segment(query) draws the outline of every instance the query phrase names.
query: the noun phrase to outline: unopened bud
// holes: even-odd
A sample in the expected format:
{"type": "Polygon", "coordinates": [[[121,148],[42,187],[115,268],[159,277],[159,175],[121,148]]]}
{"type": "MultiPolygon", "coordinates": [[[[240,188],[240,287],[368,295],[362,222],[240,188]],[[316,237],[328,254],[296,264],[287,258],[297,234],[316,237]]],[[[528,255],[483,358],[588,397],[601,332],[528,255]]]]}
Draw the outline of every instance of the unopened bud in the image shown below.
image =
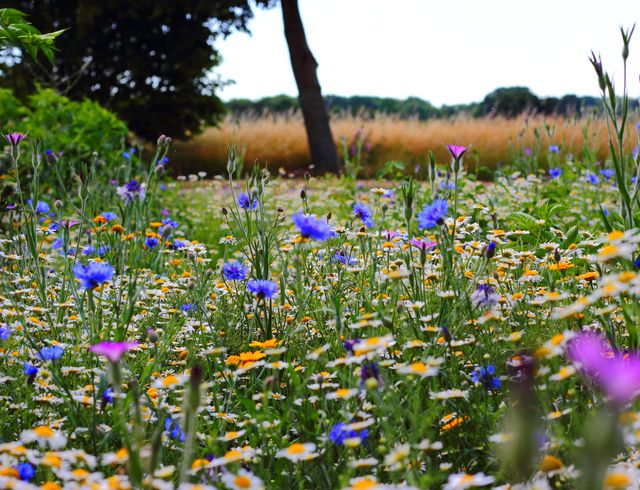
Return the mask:
{"type": "Polygon", "coordinates": [[[366,389],[372,391],[377,390],[379,384],[378,380],[374,377],[370,377],[365,381],[365,385],[366,389]]]}

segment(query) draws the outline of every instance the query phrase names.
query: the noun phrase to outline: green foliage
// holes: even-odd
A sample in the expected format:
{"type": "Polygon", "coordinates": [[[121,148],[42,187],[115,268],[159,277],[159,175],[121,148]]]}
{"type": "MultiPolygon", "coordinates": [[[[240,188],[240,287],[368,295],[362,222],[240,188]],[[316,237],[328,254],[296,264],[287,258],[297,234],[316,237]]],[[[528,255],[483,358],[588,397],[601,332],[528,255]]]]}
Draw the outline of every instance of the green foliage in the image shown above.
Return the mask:
{"type": "MultiPolygon", "coordinates": [[[[127,126],[114,114],[97,103],[86,99],[77,103],[51,89],[39,89],[27,99],[27,103],[22,105],[9,89],[1,89],[0,94],[0,120],[4,121],[3,132],[16,131],[28,134],[29,141],[38,141],[42,150],[51,150],[55,156],[50,158],[56,161],[56,165],[48,165],[44,171],[44,180],[55,187],[61,183],[65,185],[69,183],[73,173],[81,171],[84,165],[97,157],[100,166],[113,169],[122,162],[122,152],[128,132],[127,126]],[[58,182],[58,177],[56,172],[63,182],[58,182]]],[[[7,143],[3,138],[0,144],[6,147],[7,143]]]]}
{"type": "MultiPolygon", "coordinates": [[[[28,14],[33,23],[43,29],[57,29],[63,26],[74,26],[55,41],[60,53],[55,59],[53,72],[44,79],[34,81],[32,68],[35,62],[27,59],[8,60],[2,68],[2,84],[13,87],[19,97],[24,99],[38,83],[51,82],[74,99],[90,98],[104,105],[124,119],[138,135],[154,141],[163,132],[181,138],[187,138],[204,127],[216,124],[224,110],[222,103],[214,94],[221,82],[209,74],[222,60],[211,44],[220,35],[225,35],[237,29],[245,30],[254,3],[247,0],[231,0],[214,2],[202,0],[154,0],[97,2],[90,0],[0,1],[0,6],[16,6],[28,14]]],[[[260,0],[259,4],[268,5],[273,2],[260,0]]]]}
{"type": "Polygon", "coordinates": [[[97,103],[86,99],[80,102],[73,101],[51,89],[40,89],[28,99],[27,111],[20,128],[32,136],[42,140],[46,148],[50,148],[55,152],[63,152],[66,157],[74,159],[88,159],[94,151],[105,158],[113,158],[113,151],[122,150],[124,141],[128,132],[127,126],[113,113],[102,107],[97,103]]]}
{"type": "Polygon", "coordinates": [[[18,10],[10,8],[4,8],[0,10],[0,48],[11,47],[16,47],[26,50],[32,58],[36,58],[38,53],[42,53],[49,61],[53,61],[54,48],[53,43],[56,37],[63,33],[64,29],[45,34],[42,33],[28,22],[27,23],[25,14],[18,10]]]}
{"type": "MultiPolygon", "coordinates": [[[[395,115],[401,118],[416,118],[420,120],[450,117],[461,114],[470,114],[479,117],[491,114],[513,117],[526,111],[547,115],[582,115],[586,110],[593,111],[598,108],[598,100],[594,97],[578,97],[574,95],[566,95],[560,98],[539,98],[526,87],[498,88],[486,97],[483,102],[436,107],[427,101],[417,97],[409,97],[403,100],[386,97],[364,96],[345,97],[336,95],[325,95],[325,101],[330,112],[336,114],[365,114],[371,116],[381,113],[395,115]]],[[[247,99],[235,99],[226,103],[227,108],[233,115],[248,114],[260,115],[265,112],[280,113],[299,110],[298,98],[282,94],[275,96],[262,98],[254,101],[247,99]]]]}
{"type": "Polygon", "coordinates": [[[14,128],[25,114],[25,108],[21,102],[13,93],[10,89],[0,89],[0,113],[6,130],[14,128]]]}

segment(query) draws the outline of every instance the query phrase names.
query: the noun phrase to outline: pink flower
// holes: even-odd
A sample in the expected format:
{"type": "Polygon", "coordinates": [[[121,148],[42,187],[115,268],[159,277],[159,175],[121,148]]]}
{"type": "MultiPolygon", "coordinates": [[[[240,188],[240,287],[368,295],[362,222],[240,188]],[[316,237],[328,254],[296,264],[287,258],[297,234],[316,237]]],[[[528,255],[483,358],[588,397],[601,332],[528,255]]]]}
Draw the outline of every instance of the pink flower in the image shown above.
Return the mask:
{"type": "Polygon", "coordinates": [[[457,160],[458,160],[465,154],[468,149],[467,147],[458,145],[447,145],[447,148],[453,157],[457,160]]]}
{"type": "Polygon", "coordinates": [[[585,376],[596,382],[607,396],[617,403],[623,405],[633,400],[640,392],[640,358],[637,353],[622,355],[613,351],[607,341],[598,334],[585,332],[577,335],[567,345],[567,353],[572,362],[577,363],[585,376]]]}
{"type": "Polygon", "coordinates": [[[609,349],[609,345],[603,337],[594,333],[584,332],[571,339],[567,345],[567,354],[571,361],[579,365],[582,370],[587,374],[595,374],[602,370],[606,365],[606,359],[605,355],[609,349]]]}
{"type": "Polygon", "coordinates": [[[420,238],[415,238],[410,240],[411,245],[415,246],[421,250],[427,250],[433,248],[437,246],[437,243],[432,241],[428,241],[420,238]]]}
{"type": "Polygon", "coordinates": [[[123,354],[129,350],[136,347],[139,343],[135,341],[131,342],[126,341],[122,342],[103,341],[89,347],[89,351],[99,356],[105,357],[114,364],[119,361],[123,354]]]}
{"type": "Polygon", "coordinates": [[[61,223],[62,226],[66,228],[71,228],[77,226],[79,223],[79,221],[73,220],[62,220],[61,223]]]}
{"type": "Polygon", "coordinates": [[[26,135],[21,133],[15,132],[5,135],[5,137],[9,143],[13,146],[17,146],[26,136],[26,135]]]}

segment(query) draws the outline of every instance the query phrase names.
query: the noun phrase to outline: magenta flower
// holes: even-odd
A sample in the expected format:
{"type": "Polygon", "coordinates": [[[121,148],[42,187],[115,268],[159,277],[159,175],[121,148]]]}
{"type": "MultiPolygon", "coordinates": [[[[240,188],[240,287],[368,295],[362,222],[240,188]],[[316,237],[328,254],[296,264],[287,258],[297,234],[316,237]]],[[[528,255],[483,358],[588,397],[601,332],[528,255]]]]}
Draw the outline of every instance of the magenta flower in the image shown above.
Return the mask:
{"type": "Polygon", "coordinates": [[[415,246],[416,247],[421,250],[428,250],[437,246],[437,242],[430,241],[423,239],[419,238],[415,238],[410,240],[411,245],[415,246]]]}
{"type": "Polygon", "coordinates": [[[600,335],[593,333],[580,333],[568,343],[567,348],[568,357],[579,366],[584,375],[595,382],[610,399],[619,404],[623,405],[633,400],[640,392],[640,358],[636,352],[624,355],[613,351],[607,341],[600,335]]]}
{"type": "Polygon", "coordinates": [[[99,356],[106,357],[110,362],[114,363],[118,362],[124,353],[134,348],[139,344],[135,341],[129,342],[130,341],[120,342],[103,341],[89,347],[89,351],[99,356]]]}
{"type": "Polygon", "coordinates": [[[5,135],[5,137],[9,143],[13,146],[15,146],[19,145],[22,140],[26,137],[26,135],[21,133],[15,132],[5,135]]]}
{"type": "Polygon", "coordinates": [[[467,147],[459,145],[447,145],[447,148],[453,157],[457,160],[458,160],[465,154],[468,149],[467,147]]]}

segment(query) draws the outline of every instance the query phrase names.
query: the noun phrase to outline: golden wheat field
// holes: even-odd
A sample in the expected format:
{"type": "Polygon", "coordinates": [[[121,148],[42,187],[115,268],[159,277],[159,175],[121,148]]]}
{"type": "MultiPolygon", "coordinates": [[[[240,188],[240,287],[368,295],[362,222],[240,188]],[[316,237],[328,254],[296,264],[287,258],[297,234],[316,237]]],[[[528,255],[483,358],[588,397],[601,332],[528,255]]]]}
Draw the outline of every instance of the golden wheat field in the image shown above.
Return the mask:
{"type": "MultiPolygon", "coordinates": [[[[331,123],[333,134],[341,154],[343,137],[347,142],[347,147],[351,147],[359,130],[365,137],[364,176],[371,176],[389,160],[405,162],[408,171],[412,171],[416,165],[425,163],[428,149],[433,150],[441,163],[449,159],[445,145],[451,143],[471,145],[473,157],[465,159],[468,167],[492,169],[513,158],[518,150],[537,146],[544,154],[548,145],[559,145],[562,155],[574,154],[578,159],[586,148],[604,159],[608,151],[607,127],[604,121],[596,117],[566,119],[523,116],[513,119],[464,117],[423,121],[415,119],[402,119],[388,115],[378,115],[374,117],[354,116],[333,117],[331,123]]],[[[292,171],[306,168],[309,164],[304,126],[300,114],[269,114],[258,116],[228,117],[219,127],[209,128],[189,142],[177,142],[174,149],[176,165],[183,173],[205,171],[211,176],[224,170],[230,145],[235,144],[240,152],[246,152],[245,165],[250,167],[255,160],[267,164],[272,168],[282,168],[292,171]]],[[[635,146],[636,137],[627,140],[630,146],[635,146]]]]}

